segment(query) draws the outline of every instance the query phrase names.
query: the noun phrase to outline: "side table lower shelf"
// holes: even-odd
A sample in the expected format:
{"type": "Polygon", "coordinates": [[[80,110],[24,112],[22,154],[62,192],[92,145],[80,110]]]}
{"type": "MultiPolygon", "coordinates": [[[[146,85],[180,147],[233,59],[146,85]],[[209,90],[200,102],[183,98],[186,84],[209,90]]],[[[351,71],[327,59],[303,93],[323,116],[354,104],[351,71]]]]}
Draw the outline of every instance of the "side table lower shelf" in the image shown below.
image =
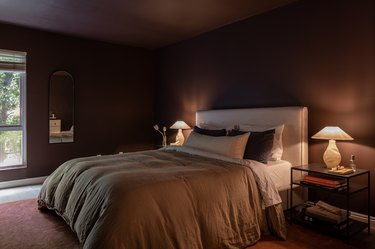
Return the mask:
{"type": "Polygon", "coordinates": [[[348,223],[345,221],[339,225],[330,224],[326,222],[322,221],[313,221],[305,220],[305,215],[296,212],[294,213],[293,213],[291,218],[293,223],[300,224],[313,229],[318,230],[325,233],[329,233],[330,235],[342,238],[346,238],[350,237],[359,233],[369,227],[367,223],[351,219],[349,219],[348,223]],[[340,229],[339,226],[344,226],[344,227],[340,229]]]}

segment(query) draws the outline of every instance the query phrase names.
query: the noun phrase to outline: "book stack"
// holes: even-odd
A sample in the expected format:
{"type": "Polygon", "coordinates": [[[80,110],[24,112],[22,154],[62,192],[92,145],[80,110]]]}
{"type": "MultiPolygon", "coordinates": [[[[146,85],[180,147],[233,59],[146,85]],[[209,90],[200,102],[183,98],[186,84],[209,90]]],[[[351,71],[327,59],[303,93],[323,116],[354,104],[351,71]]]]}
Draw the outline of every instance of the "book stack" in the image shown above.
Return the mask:
{"type": "Polygon", "coordinates": [[[309,175],[305,175],[303,180],[302,183],[307,184],[317,185],[318,186],[330,189],[338,190],[339,191],[347,189],[347,183],[345,179],[340,179],[328,177],[321,177],[309,175]]]}
{"type": "Polygon", "coordinates": [[[333,228],[341,230],[351,224],[351,222],[346,222],[347,220],[347,211],[331,205],[322,201],[318,201],[315,206],[310,206],[305,209],[305,220],[307,220],[313,222],[324,222],[330,225],[332,225],[333,228]]]}

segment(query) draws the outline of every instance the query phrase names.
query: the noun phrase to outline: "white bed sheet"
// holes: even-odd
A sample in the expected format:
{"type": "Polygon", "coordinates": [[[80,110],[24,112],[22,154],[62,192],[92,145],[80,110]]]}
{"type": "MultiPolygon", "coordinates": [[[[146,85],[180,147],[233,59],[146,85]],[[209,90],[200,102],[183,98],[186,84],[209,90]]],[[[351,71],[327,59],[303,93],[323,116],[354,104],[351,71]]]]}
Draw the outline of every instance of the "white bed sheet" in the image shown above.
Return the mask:
{"type": "Polygon", "coordinates": [[[277,161],[269,161],[266,165],[266,170],[276,186],[279,192],[290,188],[290,177],[292,164],[288,161],[283,160],[279,160],[277,161]]]}

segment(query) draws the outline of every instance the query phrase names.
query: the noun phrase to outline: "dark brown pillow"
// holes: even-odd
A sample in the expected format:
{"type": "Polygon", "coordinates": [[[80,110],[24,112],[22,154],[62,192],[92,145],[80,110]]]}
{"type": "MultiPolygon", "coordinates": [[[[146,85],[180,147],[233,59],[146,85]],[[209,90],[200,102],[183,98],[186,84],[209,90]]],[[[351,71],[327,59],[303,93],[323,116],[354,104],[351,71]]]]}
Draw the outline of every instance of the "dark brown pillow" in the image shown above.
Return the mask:
{"type": "MultiPolygon", "coordinates": [[[[267,163],[267,161],[269,161],[271,150],[273,146],[273,141],[275,133],[275,129],[271,129],[273,130],[269,130],[261,132],[251,132],[246,147],[243,159],[249,159],[258,161],[263,163],[267,163]]],[[[228,136],[234,136],[241,135],[247,132],[247,131],[236,130],[232,130],[228,132],[228,136]]]]}
{"type": "Polygon", "coordinates": [[[226,136],[226,129],[211,130],[200,128],[196,126],[194,126],[194,132],[196,132],[203,135],[214,136],[216,137],[221,136],[226,136]]]}

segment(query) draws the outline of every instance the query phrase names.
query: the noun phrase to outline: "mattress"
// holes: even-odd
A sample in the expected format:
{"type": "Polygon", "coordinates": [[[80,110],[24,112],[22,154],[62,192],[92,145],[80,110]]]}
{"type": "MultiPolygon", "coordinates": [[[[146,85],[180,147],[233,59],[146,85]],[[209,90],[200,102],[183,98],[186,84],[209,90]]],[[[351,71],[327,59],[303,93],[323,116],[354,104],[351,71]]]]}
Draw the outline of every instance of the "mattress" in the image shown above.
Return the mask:
{"type": "Polygon", "coordinates": [[[267,163],[266,170],[275,184],[279,192],[290,188],[290,176],[291,168],[292,166],[290,162],[283,160],[280,160],[276,161],[270,161],[267,163]]]}

